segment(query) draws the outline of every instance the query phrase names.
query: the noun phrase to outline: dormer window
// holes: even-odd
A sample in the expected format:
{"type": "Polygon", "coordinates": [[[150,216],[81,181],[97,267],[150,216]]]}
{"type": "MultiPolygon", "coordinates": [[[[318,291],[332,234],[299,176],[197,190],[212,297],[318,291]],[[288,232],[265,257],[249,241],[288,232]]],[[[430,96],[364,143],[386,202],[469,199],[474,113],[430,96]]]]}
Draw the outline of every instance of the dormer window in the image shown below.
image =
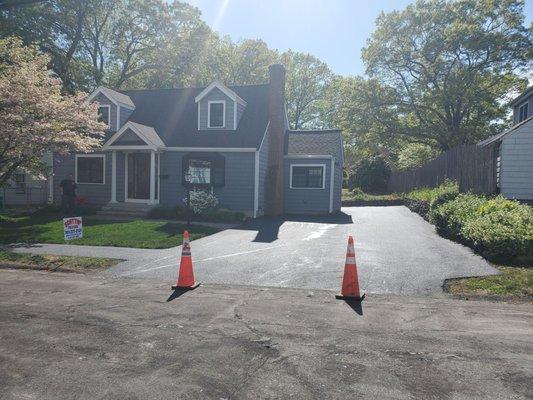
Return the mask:
{"type": "Polygon", "coordinates": [[[519,123],[527,119],[529,114],[528,105],[528,101],[520,106],[519,107],[518,116],[519,114],[518,121],[519,123]]]}
{"type": "Polygon", "coordinates": [[[225,128],[225,112],[226,106],[225,101],[208,101],[208,128],[225,128]]]}
{"type": "Polygon", "coordinates": [[[106,124],[109,129],[110,127],[110,105],[100,105],[98,111],[98,121],[106,124]]]}

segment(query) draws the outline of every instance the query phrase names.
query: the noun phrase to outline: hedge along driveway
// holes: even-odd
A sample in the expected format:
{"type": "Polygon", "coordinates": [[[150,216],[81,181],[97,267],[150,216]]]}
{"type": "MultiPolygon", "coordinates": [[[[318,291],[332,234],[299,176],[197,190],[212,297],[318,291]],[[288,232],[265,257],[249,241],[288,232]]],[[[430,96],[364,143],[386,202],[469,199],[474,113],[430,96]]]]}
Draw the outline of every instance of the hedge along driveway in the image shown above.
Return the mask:
{"type": "MultiPolygon", "coordinates": [[[[76,245],[111,246],[156,249],[173,247],[182,244],[182,234],[186,225],[161,221],[147,221],[143,220],[129,221],[116,221],[100,220],[94,217],[83,217],[84,231],[84,237],[68,243],[76,245]]],[[[0,216],[0,243],[64,243],[62,217],[55,213],[35,213],[35,214],[12,217],[0,216]]],[[[193,240],[218,232],[218,229],[211,227],[192,225],[189,230],[192,241],[193,240]]]]}

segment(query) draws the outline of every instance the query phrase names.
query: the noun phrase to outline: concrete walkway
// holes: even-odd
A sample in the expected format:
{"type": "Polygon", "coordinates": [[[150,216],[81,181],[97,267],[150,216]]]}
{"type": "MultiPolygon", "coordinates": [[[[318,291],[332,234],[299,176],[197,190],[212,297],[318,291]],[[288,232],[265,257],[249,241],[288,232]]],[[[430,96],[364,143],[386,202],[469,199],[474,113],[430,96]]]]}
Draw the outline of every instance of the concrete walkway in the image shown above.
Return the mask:
{"type": "MultiPolygon", "coordinates": [[[[356,251],[362,289],[369,293],[414,294],[440,293],[444,280],[450,278],[495,274],[499,272],[466,247],[438,236],[432,226],[403,206],[387,207],[360,207],[344,208],[343,213],[328,217],[294,217],[288,220],[268,219],[259,219],[192,242],[192,249],[196,276],[201,282],[214,283],[338,290],[342,277],[348,234],[356,237],[356,251]]],[[[40,245],[16,250],[25,252],[69,255],[110,257],[126,260],[107,272],[111,276],[155,279],[170,282],[176,279],[180,252],[180,247],[163,250],[147,250],[67,245],[40,245]]]]}
{"type": "Polygon", "coordinates": [[[410,296],[370,296],[361,304],[349,304],[334,299],[334,292],[236,286],[204,285],[169,301],[169,284],[137,279],[114,279],[29,271],[0,271],[0,398],[5,399],[259,399],[432,399],[436,400],[531,399],[533,395],[533,310],[531,306],[410,296]]]}

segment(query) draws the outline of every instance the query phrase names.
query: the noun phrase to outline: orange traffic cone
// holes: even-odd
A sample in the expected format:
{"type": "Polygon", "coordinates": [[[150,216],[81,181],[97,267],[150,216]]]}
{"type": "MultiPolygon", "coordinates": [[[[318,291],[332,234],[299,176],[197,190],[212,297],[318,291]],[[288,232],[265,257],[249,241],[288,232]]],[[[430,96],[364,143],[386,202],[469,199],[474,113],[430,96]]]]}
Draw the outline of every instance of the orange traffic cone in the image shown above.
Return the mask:
{"type": "Polygon", "coordinates": [[[358,300],[360,301],[364,299],[365,295],[364,293],[361,297],[359,286],[357,268],[355,256],[354,245],[354,241],[352,236],[349,236],[348,243],[345,266],[342,287],[341,294],[334,296],[338,299],[349,300],[358,300]]]}
{"type": "Polygon", "coordinates": [[[191,290],[194,289],[200,285],[200,283],[196,282],[194,276],[192,262],[189,234],[186,229],[183,234],[183,239],[182,252],[179,271],[177,284],[171,288],[174,290],[179,289],[187,289],[191,290]]]}

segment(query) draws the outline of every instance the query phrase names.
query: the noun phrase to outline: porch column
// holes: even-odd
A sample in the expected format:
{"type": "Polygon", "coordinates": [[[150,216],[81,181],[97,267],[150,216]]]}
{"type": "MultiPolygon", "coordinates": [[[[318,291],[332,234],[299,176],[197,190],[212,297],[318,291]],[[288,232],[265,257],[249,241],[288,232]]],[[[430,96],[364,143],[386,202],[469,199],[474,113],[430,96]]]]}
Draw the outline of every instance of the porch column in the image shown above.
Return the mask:
{"type": "Polygon", "coordinates": [[[111,203],[115,203],[117,202],[116,197],[116,151],[112,151],[112,161],[111,182],[111,203]]]}
{"type": "Polygon", "coordinates": [[[155,171],[155,151],[151,151],[150,154],[150,204],[155,204],[155,178],[156,180],[155,171]]]}

